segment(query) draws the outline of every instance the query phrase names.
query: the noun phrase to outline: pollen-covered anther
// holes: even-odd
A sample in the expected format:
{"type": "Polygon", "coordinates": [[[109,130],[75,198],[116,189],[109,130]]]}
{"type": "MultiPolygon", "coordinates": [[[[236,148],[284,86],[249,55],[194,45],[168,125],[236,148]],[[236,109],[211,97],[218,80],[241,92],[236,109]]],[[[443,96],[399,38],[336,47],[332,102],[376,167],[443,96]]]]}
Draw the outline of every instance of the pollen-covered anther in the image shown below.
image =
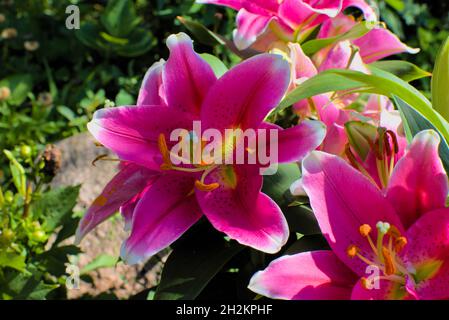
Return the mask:
{"type": "Polygon", "coordinates": [[[384,259],[385,267],[385,273],[387,276],[395,274],[397,270],[392,258],[390,251],[387,248],[383,247],[382,250],[382,254],[384,259]]]}
{"type": "Polygon", "coordinates": [[[369,280],[367,278],[363,277],[362,277],[360,281],[361,281],[361,284],[362,288],[367,289],[365,290],[369,290],[371,288],[371,284],[369,280]]]}
{"type": "Polygon", "coordinates": [[[163,159],[164,164],[168,165],[171,164],[170,156],[170,152],[168,148],[164,134],[161,133],[158,138],[158,147],[163,159]]]}
{"type": "Polygon", "coordinates": [[[204,184],[204,183],[196,179],[195,184],[196,189],[197,189],[204,192],[209,192],[214,190],[218,188],[219,188],[220,185],[217,183],[208,184],[204,184]]]}
{"type": "Polygon", "coordinates": [[[404,237],[398,237],[395,241],[394,248],[395,246],[395,251],[398,252],[402,251],[403,249],[407,244],[408,243],[406,238],[404,237]]]}
{"type": "Polygon", "coordinates": [[[354,245],[350,245],[347,250],[347,255],[351,258],[353,258],[357,256],[359,249],[354,245]]]}
{"type": "Polygon", "coordinates": [[[365,225],[360,226],[359,230],[360,234],[364,237],[368,237],[372,229],[368,224],[363,224],[365,225]]]}

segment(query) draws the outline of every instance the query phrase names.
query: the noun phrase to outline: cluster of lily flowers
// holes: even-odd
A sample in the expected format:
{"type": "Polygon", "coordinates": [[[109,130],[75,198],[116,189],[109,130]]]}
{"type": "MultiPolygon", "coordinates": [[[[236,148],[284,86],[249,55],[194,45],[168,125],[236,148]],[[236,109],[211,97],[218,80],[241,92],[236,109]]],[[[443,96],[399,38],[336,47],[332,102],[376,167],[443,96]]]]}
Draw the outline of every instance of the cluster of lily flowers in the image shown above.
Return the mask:
{"type": "Polygon", "coordinates": [[[190,131],[194,121],[200,121],[203,129],[213,128],[222,131],[229,128],[254,129],[269,128],[279,131],[278,162],[302,164],[302,177],[291,188],[292,195],[307,195],[322,232],[332,250],[307,252],[275,259],[266,269],[255,274],[248,285],[250,289],[263,296],[280,299],[449,299],[449,211],[446,207],[448,179],[438,153],[440,138],[435,131],[422,131],[408,146],[399,115],[388,98],[371,94],[357,111],[348,107],[360,99],[360,95],[345,92],[319,95],[297,103],[292,107],[300,122],[285,130],[265,120],[287,93],[324,70],[333,69],[348,69],[369,73],[367,64],[397,53],[416,53],[377,21],[377,14],[365,0],[203,0],[197,2],[227,6],[238,11],[234,41],[237,48],[257,50],[259,54],[243,61],[218,78],[208,63],[195,52],[192,40],[184,33],[168,37],[169,59],[153,65],[145,76],[136,106],[115,107],[97,111],[88,126],[89,130],[100,143],[117,154],[120,159],[120,170],[92,205],[80,223],[76,237],[79,242],[90,230],[120,210],[130,234],[121,249],[121,258],[131,265],[140,262],[169,246],[201,218],[205,217],[219,231],[242,244],[270,254],[278,253],[290,237],[288,224],[279,206],[261,190],[263,181],[258,165],[240,164],[177,166],[170,161],[170,133],[180,128],[190,131]],[[300,42],[318,29],[317,38],[323,39],[343,34],[356,25],[356,19],[343,13],[348,7],[357,7],[365,20],[373,23],[373,29],[362,37],[333,43],[310,57],[303,52],[300,42]],[[350,136],[350,126],[362,126],[364,135],[350,136]]]}

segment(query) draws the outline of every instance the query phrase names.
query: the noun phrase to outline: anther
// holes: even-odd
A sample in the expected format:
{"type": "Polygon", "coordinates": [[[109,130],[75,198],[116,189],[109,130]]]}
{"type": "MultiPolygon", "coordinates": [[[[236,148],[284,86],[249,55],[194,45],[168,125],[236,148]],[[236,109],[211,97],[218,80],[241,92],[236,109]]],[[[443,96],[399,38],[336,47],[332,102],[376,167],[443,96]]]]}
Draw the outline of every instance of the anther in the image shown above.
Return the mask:
{"type": "Polygon", "coordinates": [[[407,239],[404,237],[399,237],[395,240],[395,244],[394,247],[396,252],[400,252],[407,244],[407,239]]]}
{"type": "Polygon", "coordinates": [[[383,247],[382,250],[382,252],[385,264],[385,273],[387,276],[392,275],[396,273],[396,268],[395,266],[389,250],[387,248],[383,247]]]}
{"type": "Polygon", "coordinates": [[[220,185],[217,183],[208,184],[204,184],[204,183],[198,180],[196,180],[195,183],[195,187],[199,190],[205,192],[209,192],[214,190],[218,188],[219,188],[220,185]]]}
{"type": "Polygon", "coordinates": [[[360,234],[364,237],[368,237],[368,236],[370,233],[372,229],[371,228],[368,224],[363,224],[365,225],[360,226],[359,230],[360,234]]]}
{"type": "Polygon", "coordinates": [[[347,251],[346,251],[348,256],[351,258],[352,258],[356,257],[358,253],[358,248],[354,245],[352,245],[348,247],[347,251]]]}

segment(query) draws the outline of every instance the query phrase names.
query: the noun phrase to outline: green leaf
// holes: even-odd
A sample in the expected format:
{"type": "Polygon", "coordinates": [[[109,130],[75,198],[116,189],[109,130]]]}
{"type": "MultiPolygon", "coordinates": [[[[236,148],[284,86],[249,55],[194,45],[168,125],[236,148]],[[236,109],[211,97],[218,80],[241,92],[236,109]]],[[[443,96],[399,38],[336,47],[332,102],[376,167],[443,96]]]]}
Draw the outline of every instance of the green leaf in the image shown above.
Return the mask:
{"type": "Polygon", "coordinates": [[[173,252],[169,256],[163,270],[160,283],[157,289],[154,299],[159,300],[192,300],[196,298],[206,286],[231,258],[241,251],[244,247],[234,242],[228,242],[222,239],[218,240],[207,239],[206,242],[201,236],[191,241],[187,241],[174,248],[173,252]]]}
{"type": "Polygon", "coordinates": [[[10,89],[11,93],[10,97],[6,100],[12,105],[20,105],[26,100],[27,96],[31,91],[33,86],[33,79],[31,75],[27,74],[15,74],[5,78],[0,81],[0,87],[6,87],[10,89]]]}
{"type": "Polygon", "coordinates": [[[115,105],[118,106],[134,105],[135,101],[135,98],[125,90],[123,89],[121,89],[117,95],[115,101],[115,105]]]}
{"type": "Polygon", "coordinates": [[[378,61],[371,64],[373,66],[384,71],[389,72],[395,75],[405,81],[409,82],[423,78],[432,76],[432,74],[407,61],[393,60],[388,60],[384,61],[378,61]]]}
{"type": "Polygon", "coordinates": [[[305,42],[301,47],[305,54],[310,56],[316,53],[320,50],[335,43],[347,40],[351,40],[359,38],[363,36],[372,30],[372,23],[364,21],[366,22],[361,22],[355,25],[352,29],[347,32],[337,36],[328,38],[320,39],[316,39],[305,42]]]}
{"type": "Polygon", "coordinates": [[[392,74],[370,66],[371,74],[366,74],[356,71],[341,69],[327,70],[306,81],[300,86],[294,90],[282,101],[276,110],[280,111],[288,107],[301,100],[309,98],[320,94],[337,91],[352,90],[359,92],[379,94],[389,97],[397,96],[413,107],[430,121],[440,132],[449,141],[449,124],[440,114],[433,109],[429,101],[416,89],[406,82],[392,74]]]}
{"type": "Polygon", "coordinates": [[[52,231],[59,226],[64,225],[66,221],[70,220],[72,215],[72,211],[77,202],[80,186],[73,187],[68,187],[55,189],[43,194],[39,200],[35,202],[33,206],[35,215],[44,219],[44,226],[47,231],[52,231]]]}
{"type": "Polygon", "coordinates": [[[7,272],[1,282],[0,287],[0,291],[1,295],[7,295],[17,300],[44,300],[48,294],[59,286],[46,284],[40,280],[41,276],[39,273],[31,276],[21,273],[15,272],[7,272]]]}
{"type": "Polygon", "coordinates": [[[0,267],[7,267],[12,268],[18,271],[23,272],[25,271],[26,265],[25,261],[26,257],[24,255],[20,255],[16,253],[8,252],[5,251],[5,250],[1,250],[3,251],[0,251],[0,267]]]}
{"type": "Polygon", "coordinates": [[[113,267],[117,264],[118,260],[118,258],[105,254],[103,254],[98,256],[92,261],[83,268],[80,272],[82,275],[101,268],[113,267]]]}
{"type": "Polygon", "coordinates": [[[228,69],[224,63],[219,59],[211,54],[204,53],[199,55],[210,65],[214,72],[217,78],[219,78],[225,74],[228,70],[228,69]]]}
{"type": "Polygon", "coordinates": [[[126,57],[136,57],[142,55],[150,50],[157,42],[156,38],[154,38],[153,34],[149,31],[142,28],[137,28],[130,34],[129,39],[129,43],[125,45],[116,45],[112,48],[118,55],[126,57]]]}
{"type": "Polygon", "coordinates": [[[177,19],[190,31],[199,42],[205,45],[213,46],[218,45],[225,45],[226,43],[217,35],[198,22],[189,19],[185,17],[178,17],[177,19]]]}
{"type": "Polygon", "coordinates": [[[68,261],[68,255],[76,255],[82,252],[79,247],[72,245],[68,245],[66,246],[54,247],[47,251],[37,256],[37,259],[41,265],[45,268],[46,271],[55,276],[59,277],[66,274],[66,263],[70,261],[68,261]]]}
{"type": "Polygon", "coordinates": [[[397,97],[394,97],[395,103],[401,114],[403,121],[405,130],[409,141],[411,141],[414,136],[420,132],[426,130],[433,130],[439,134],[441,138],[441,142],[439,148],[439,154],[445,168],[446,172],[449,172],[449,147],[447,141],[435,127],[432,123],[421,114],[403,100],[397,97]]]}
{"type": "Polygon", "coordinates": [[[10,168],[13,179],[13,182],[20,195],[24,197],[26,196],[26,177],[25,170],[22,165],[21,165],[10,151],[6,150],[4,150],[4,154],[6,155],[9,160],[10,164],[10,168]]]}
{"type": "Polygon", "coordinates": [[[437,57],[433,73],[432,81],[431,85],[432,93],[432,102],[435,109],[437,111],[447,120],[449,120],[449,53],[449,37],[445,42],[440,51],[437,57]]]}
{"type": "Polygon", "coordinates": [[[103,25],[110,34],[115,37],[122,38],[128,36],[131,31],[141,22],[140,18],[136,15],[136,11],[132,0],[109,0],[106,8],[100,18],[103,25]]]}

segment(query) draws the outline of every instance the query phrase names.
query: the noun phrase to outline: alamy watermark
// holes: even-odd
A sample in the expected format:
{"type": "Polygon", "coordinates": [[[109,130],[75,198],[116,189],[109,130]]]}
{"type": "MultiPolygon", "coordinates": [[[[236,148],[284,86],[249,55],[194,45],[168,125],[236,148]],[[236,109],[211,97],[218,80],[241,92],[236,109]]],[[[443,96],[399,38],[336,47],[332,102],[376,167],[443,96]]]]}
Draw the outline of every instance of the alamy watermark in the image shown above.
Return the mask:
{"type": "Polygon", "coordinates": [[[234,129],[226,129],[221,131],[213,128],[202,130],[200,121],[193,121],[193,130],[177,129],[171,132],[170,137],[170,142],[173,146],[168,151],[163,151],[164,160],[169,163],[172,167],[184,165],[189,165],[205,167],[209,166],[228,165],[234,164],[241,165],[245,164],[252,165],[259,165],[261,168],[260,173],[264,175],[272,175],[277,172],[279,155],[279,129],[249,129],[243,130],[238,128],[234,129]]]}

